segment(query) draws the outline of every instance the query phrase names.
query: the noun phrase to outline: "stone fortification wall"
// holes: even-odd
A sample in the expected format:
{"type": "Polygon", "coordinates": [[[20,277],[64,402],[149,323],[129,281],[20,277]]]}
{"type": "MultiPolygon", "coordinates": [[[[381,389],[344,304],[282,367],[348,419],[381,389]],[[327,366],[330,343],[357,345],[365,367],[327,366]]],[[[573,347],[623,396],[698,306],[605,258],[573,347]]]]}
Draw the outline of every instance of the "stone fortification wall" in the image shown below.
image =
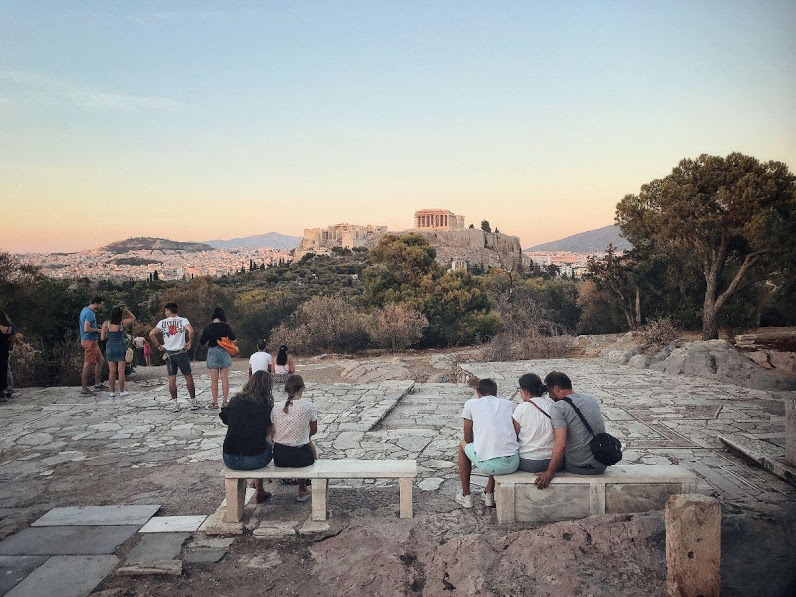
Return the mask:
{"type": "MultiPolygon", "coordinates": [[[[394,233],[399,234],[417,233],[424,236],[437,251],[437,261],[446,267],[450,266],[452,260],[465,260],[469,266],[478,265],[485,267],[501,267],[501,259],[504,267],[510,267],[518,262],[521,258],[521,248],[519,238],[501,233],[487,233],[479,229],[449,230],[421,230],[416,229],[394,233]]],[[[378,243],[378,238],[367,241],[366,246],[371,247],[378,243]]]]}

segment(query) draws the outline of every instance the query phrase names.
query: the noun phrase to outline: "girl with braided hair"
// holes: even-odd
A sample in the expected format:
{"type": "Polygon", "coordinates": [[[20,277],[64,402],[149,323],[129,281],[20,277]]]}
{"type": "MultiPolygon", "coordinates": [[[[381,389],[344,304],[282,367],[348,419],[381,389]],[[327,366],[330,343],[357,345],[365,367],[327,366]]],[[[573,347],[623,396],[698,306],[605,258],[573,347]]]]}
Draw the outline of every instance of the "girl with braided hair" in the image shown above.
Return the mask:
{"type": "MultiPolygon", "coordinates": [[[[300,375],[289,375],[285,382],[285,391],[288,397],[282,408],[275,407],[272,414],[273,432],[273,459],[275,466],[299,468],[313,464],[317,456],[314,446],[310,440],[311,436],[317,433],[317,410],[314,404],[306,399],[301,400],[305,385],[300,375]]],[[[307,490],[308,480],[298,479],[298,501],[305,501],[311,496],[307,490]]]]}

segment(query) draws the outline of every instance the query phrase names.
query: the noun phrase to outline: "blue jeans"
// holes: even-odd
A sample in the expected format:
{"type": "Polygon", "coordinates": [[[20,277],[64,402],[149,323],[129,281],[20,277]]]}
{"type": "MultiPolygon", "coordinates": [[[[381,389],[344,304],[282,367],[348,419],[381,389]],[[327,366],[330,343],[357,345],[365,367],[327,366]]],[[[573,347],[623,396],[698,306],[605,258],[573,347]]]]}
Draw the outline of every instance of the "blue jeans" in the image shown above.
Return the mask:
{"type": "Polygon", "coordinates": [[[224,463],[229,469],[246,471],[251,470],[255,470],[266,467],[272,461],[272,451],[269,445],[264,453],[252,456],[248,455],[234,455],[223,453],[223,459],[224,463]]]}
{"type": "Polygon", "coordinates": [[[564,467],[567,472],[580,475],[600,475],[604,473],[607,467],[605,465],[598,463],[586,465],[584,466],[571,464],[565,461],[564,467]]]}

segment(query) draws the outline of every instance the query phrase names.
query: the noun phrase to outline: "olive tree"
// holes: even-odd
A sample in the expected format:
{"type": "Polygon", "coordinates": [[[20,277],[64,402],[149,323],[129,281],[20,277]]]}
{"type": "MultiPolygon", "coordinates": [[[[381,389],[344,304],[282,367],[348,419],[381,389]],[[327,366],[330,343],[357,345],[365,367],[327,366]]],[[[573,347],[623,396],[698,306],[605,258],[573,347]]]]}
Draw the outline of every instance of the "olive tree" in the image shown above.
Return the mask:
{"type": "Polygon", "coordinates": [[[638,195],[627,195],[617,204],[616,221],[626,238],[636,247],[658,252],[679,253],[685,257],[697,259],[705,281],[705,291],[702,314],[702,335],[705,340],[718,337],[718,314],[742,283],[750,279],[765,280],[773,277],[796,258],[796,179],[784,163],[772,161],[763,163],[752,157],[733,152],[726,157],[702,155],[695,159],[683,159],[667,177],[643,185],[638,195]]]}

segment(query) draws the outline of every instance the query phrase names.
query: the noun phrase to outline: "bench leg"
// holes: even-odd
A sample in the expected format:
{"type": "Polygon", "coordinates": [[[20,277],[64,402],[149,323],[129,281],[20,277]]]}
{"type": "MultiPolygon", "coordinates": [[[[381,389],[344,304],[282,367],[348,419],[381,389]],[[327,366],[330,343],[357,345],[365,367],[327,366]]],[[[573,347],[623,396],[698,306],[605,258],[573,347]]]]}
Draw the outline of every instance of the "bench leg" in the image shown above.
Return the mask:
{"type": "Polygon", "coordinates": [[[225,487],[227,503],[225,517],[225,522],[237,522],[241,520],[245,503],[246,479],[225,479],[225,487]]]}
{"type": "Polygon", "coordinates": [[[327,517],[327,503],[328,483],[328,479],[315,479],[311,485],[312,505],[311,517],[313,521],[325,521],[327,517]]]}
{"type": "Polygon", "coordinates": [[[498,522],[502,524],[515,522],[515,485],[512,483],[496,483],[495,494],[496,513],[498,522]]]}
{"type": "Polygon", "coordinates": [[[413,478],[399,478],[400,496],[400,518],[413,518],[413,504],[412,500],[413,482],[413,478]]]}
{"type": "Polygon", "coordinates": [[[594,483],[590,488],[590,515],[598,515],[606,513],[605,484],[599,483],[594,483]]]}

